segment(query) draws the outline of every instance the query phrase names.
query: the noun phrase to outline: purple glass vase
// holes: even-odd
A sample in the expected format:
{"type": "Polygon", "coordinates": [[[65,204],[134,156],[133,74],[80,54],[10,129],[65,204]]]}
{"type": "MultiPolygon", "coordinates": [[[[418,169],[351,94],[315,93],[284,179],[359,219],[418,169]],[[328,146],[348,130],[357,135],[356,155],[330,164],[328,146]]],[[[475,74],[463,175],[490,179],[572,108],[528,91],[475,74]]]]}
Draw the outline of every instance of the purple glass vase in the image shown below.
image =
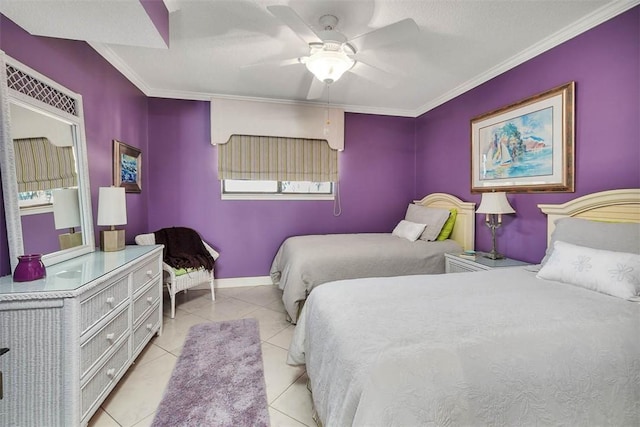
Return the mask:
{"type": "Polygon", "coordinates": [[[46,269],[41,259],[43,254],[29,254],[27,255],[18,256],[19,261],[13,273],[13,280],[17,282],[24,282],[36,280],[46,277],[46,269]]]}

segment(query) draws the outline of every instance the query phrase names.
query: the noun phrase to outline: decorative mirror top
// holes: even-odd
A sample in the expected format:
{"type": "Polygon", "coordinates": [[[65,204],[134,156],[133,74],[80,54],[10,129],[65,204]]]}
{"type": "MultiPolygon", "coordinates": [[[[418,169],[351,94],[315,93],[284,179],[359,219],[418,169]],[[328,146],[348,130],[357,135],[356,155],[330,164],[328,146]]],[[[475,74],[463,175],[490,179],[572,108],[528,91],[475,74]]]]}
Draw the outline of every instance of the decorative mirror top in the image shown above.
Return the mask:
{"type": "Polygon", "coordinates": [[[54,88],[40,80],[13,66],[7,63],[6,65],[7,87],[53,107],[78,117],[78,109],[76,99],[54,88]]]}

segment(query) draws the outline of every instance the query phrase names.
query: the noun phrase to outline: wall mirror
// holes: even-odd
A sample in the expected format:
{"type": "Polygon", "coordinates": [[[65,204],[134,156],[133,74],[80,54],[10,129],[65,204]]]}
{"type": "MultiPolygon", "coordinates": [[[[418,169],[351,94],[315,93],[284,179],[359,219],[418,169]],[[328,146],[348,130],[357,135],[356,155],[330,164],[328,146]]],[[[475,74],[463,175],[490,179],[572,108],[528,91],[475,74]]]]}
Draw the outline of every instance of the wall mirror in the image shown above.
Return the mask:
{"type": "Polygon", "coordinates": [[[7,232],[12,271],[17,264],[19,255],[38,253],[43,254],[44,265],[50,265],[94,251],[95,247],[82,102],[81,95],[74,93],[39,73],[0,52],[0,63],[2,71],[0,79],[0,112],[2,116],[0,160],[7,232]]]}

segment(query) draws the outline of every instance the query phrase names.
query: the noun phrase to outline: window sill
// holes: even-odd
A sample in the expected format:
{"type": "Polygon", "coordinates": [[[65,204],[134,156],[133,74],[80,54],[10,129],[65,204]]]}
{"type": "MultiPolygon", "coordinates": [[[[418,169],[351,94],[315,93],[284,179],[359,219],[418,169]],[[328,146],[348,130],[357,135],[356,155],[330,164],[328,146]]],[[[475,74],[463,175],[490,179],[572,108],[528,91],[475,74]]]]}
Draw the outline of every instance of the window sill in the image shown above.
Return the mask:
{"type": "Polygon", "coordinates": [[[221,193],[221,200],[295,200],[299,201],[304,200],[325,200],[334,201],[334,194],[258,194],[254,193],[244,194],[229,194],[221,193]]]}
{"type": "Polygon", "coordinates": [[[44,205],[27,207],[19,207],[20,216],[36,215],[38,214],[53,213],[53,204],[44,205]]]}

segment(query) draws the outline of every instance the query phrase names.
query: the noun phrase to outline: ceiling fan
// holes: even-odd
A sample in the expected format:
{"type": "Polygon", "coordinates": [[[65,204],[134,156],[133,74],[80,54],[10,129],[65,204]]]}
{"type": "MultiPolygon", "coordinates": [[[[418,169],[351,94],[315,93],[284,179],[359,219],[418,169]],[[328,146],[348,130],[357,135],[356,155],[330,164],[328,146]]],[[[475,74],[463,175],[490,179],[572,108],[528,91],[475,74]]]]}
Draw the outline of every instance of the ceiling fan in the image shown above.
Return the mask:
{"type": "Polygon", "coordinates": [[[314,31],[292,8],[282,5],[273,5],[266,8],[297,34],[309,46],[309,55],[276,62],[280,66],[302,64],[314,75],[308,92],[307,99],[320,99],[326,85],[336,82],[346,72],[351,72],[371,81],[388,87],[393,85],[393,76],[379,68],[362,61],[358,56],[359,52],[395,43],[417,35],[419,31],[418,27],[413,19],[408,18],[350,39],[335,29],[339,21],[336,16],[328,14],[320,17],[319,22],[323,30],[318,32],[314,31]]]}

